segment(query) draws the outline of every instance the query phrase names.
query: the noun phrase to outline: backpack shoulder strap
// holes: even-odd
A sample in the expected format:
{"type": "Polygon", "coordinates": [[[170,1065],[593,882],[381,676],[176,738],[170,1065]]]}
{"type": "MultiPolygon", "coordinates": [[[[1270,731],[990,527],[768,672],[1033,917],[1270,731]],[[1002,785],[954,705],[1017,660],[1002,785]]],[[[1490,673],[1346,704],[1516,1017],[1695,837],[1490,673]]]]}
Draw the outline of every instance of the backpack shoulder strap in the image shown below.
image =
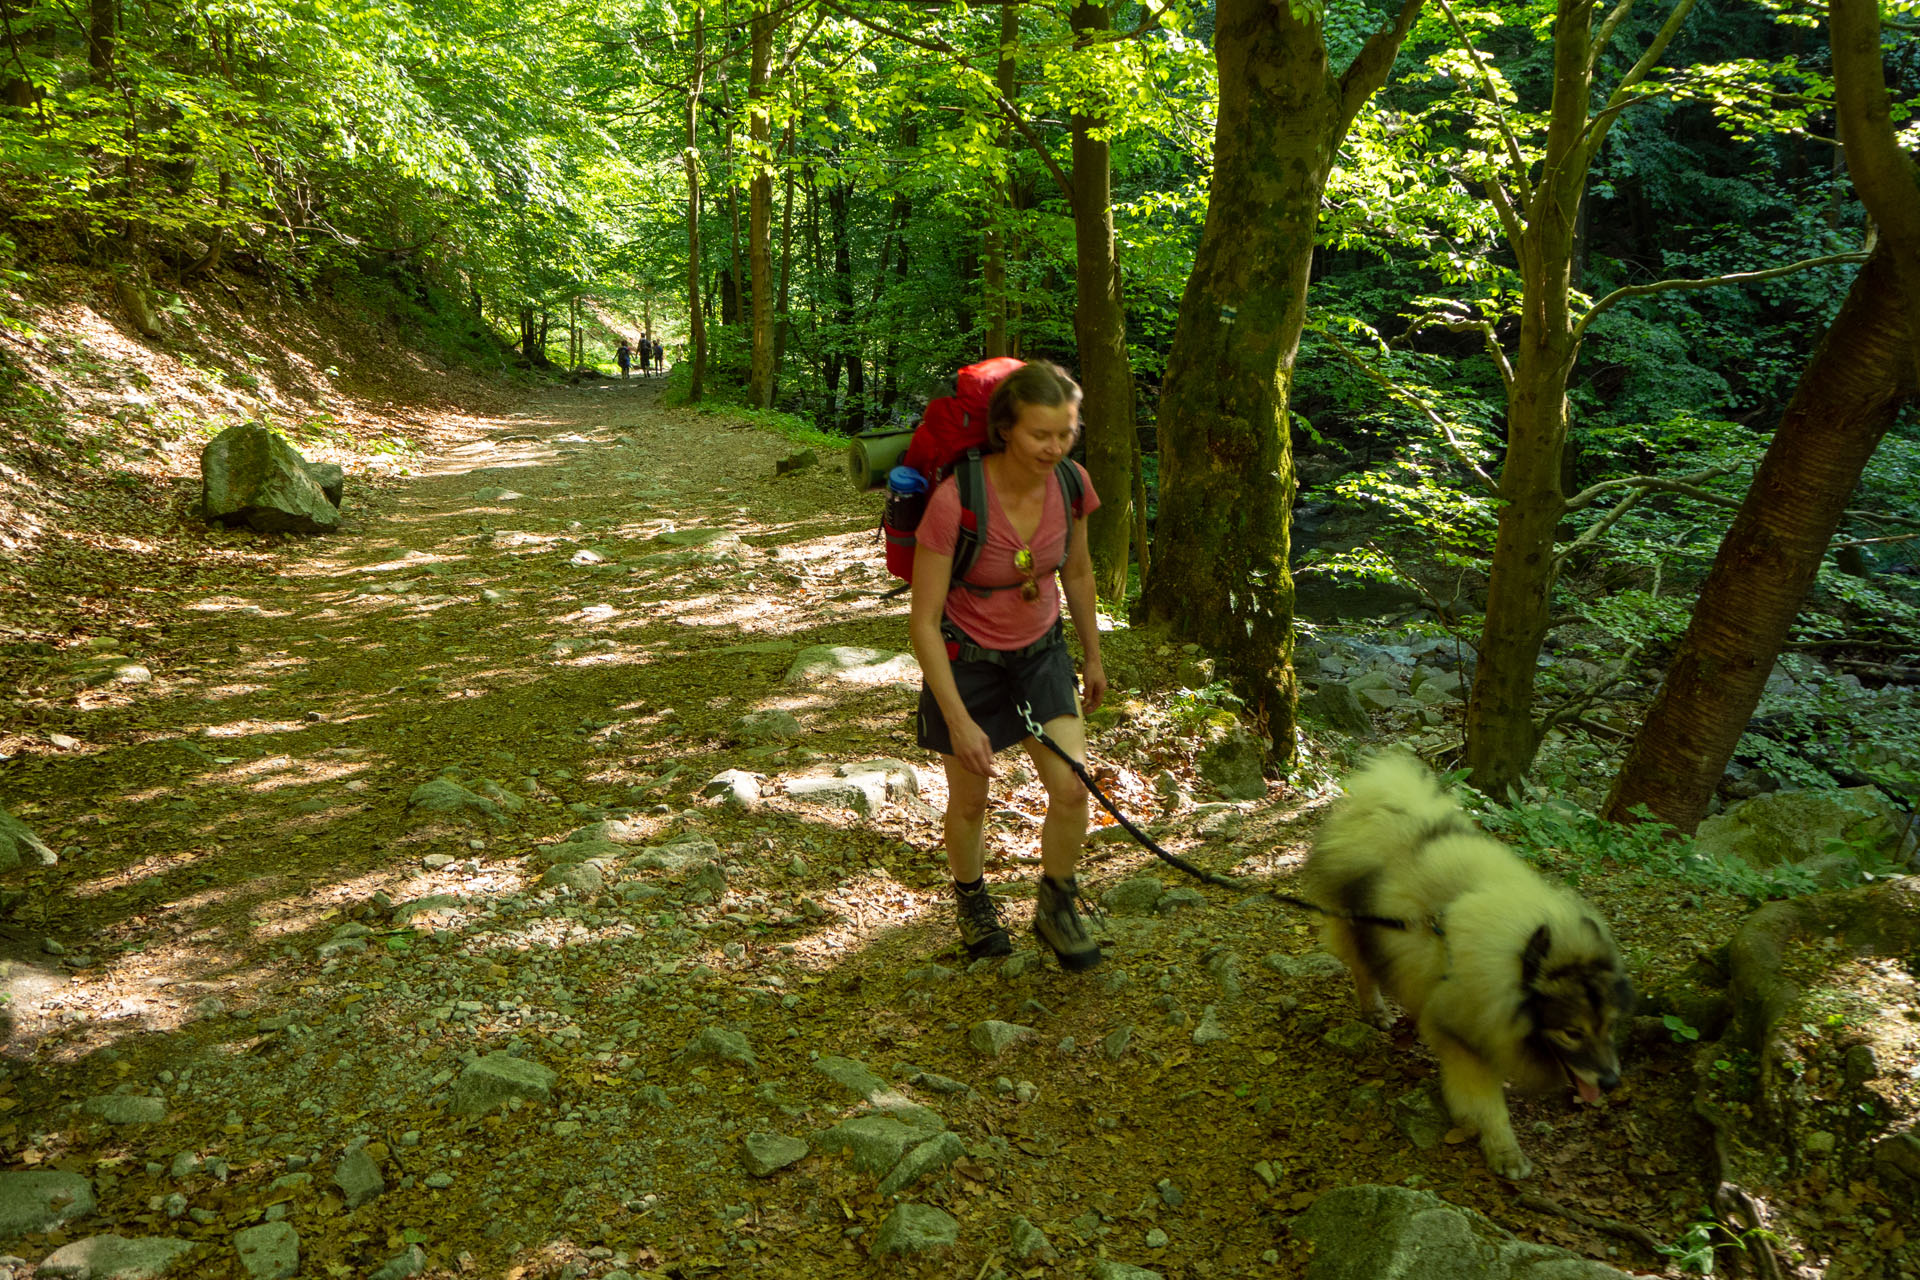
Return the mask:
{"type": "Polygon", "coordinates": [[[950,582],[963,582],[985,541],[988,519],[988,506],[983,462],[980,450],[976,448],[969,450],[953,467],[961,507],[958,530],[953,554],[950,582]]]}
{"type": "Polygon", "coordinates": [[[1061,489],[1067,515],[1068,528],[1062,547],[1062,556],[1056,572],[1064,569],[1071,549],[1073,533],[1073,522],[1083,515],[1082,508],[1084,492],[1080,468],[1069,457],[1056,464],[1055,475],[1061,489]]]}

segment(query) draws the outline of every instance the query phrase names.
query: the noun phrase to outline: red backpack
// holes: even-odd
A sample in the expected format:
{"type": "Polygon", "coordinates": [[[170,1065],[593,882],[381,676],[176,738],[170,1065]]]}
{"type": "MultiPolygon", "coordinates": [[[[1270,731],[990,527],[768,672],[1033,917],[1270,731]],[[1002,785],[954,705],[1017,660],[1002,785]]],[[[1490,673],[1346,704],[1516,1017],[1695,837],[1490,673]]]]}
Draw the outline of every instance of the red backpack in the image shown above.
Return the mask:
{"type": "MultiPolygon", "coordinates": [[[[909,496],[890,491],[882,526],[888,572],[903,582],[887,595],[897,595],[910,586],[917,543],[915,532],[932,490],[949,474],[955,475],[962,508],[950,579],[981,595],[995,590],[964,581],[985,540],[988,516],[982,450],[986,442],[988,405],[993,393],[1004,379],[1025,363],[1013,357],[996,357],[962,368],[955,377],[955,394],[930,401],[900,463],[920,473],[926,482],[926,491],[909,496]]],[[[1080,517],[1083,492],[1079,470],[1071,460],[1063,458],[1055,473],[1072,516],[1080,517]]]]}

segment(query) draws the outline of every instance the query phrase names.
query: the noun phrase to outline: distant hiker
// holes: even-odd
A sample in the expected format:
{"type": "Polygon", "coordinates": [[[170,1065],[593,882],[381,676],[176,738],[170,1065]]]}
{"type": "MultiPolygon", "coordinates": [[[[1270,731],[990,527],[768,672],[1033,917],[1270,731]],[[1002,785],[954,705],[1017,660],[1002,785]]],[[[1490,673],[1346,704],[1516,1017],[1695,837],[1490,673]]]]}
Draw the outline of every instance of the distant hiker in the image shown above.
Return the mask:
{"type": "Polygon", "coordinates": [[[651,352],[653,367],[657,373],[663,369],[664,346],[657,337],[651,341],[651,352]]]}
{"type": "Polygon", "coordinates": [[[971,562],[956,579],[952,569],[965,506],[956,473],[936,486],[917,527],[909,630],[924,676],[917,714],[917,743],[942,756],[949,792],[943,832],[962,940],[970,958],[1009,954],[1012,947],[984,881],[984,828],[995,753],[1022,744],[1049,796],[1040,838],[1042,868],[1034,931],[1068,971],[1097,965],[1102,954],[1076,912],[1076,868],[1089,820],[1089,795],[1069,766],[1032,736],[1036,724],[1064,750],[1084,759],[1086,736],[1073,662],[1063,634],[1060,588],[1084,653],[1085,709],[1098,709],[1106,692],[1084,515],[1100,505],[1083,469],[1066,458],[1080,433],[1081,388],[1056,365],[1030,362],[1005,376],[987,402],[983,469],[988,521],[971,562]],[[1059,471],[1063,460],[1079,479],[1080,501],[1075,504],[1059,471]]]}
{"type": "Polygon", "coordinates": [[[623,337],[616,349],[615,355],[622,374],[623,379],[629,377],[632,354],[632,349],[623,337]]]}

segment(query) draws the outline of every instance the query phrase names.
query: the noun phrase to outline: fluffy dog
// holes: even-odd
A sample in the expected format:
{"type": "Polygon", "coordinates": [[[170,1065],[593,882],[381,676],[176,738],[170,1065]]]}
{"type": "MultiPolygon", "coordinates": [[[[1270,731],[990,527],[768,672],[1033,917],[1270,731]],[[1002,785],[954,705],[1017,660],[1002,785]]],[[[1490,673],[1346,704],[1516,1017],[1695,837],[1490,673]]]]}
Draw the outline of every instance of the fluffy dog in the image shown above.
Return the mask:
{"type": "Polygon", "coordinates": [[[1380,991],[1404,1006],[1439,1061],[1443,1094],[1456,1122],[1478,1133],[1489,1167],[1507,1178],[1525,1178],[1533,1168],[1516,1141],[1503,1091],[1506,1080],[1536,1091],[1569,1081],[1589,1104],[1620,1082],[1613,1030],[1630,1008],[1633,992],[1609,929],[1590,906],[1572,893],[1549,884],[1506,847],[1477,829],[1417,758],[1394,753],[1377,759],[1347,780],[1347,795],[1321,827],[1303,873],[1308,895],[1325,910],[1323,941],[1353,974],[1361,1016],[1381,1027],[1390,1025],[1380,991]]]}

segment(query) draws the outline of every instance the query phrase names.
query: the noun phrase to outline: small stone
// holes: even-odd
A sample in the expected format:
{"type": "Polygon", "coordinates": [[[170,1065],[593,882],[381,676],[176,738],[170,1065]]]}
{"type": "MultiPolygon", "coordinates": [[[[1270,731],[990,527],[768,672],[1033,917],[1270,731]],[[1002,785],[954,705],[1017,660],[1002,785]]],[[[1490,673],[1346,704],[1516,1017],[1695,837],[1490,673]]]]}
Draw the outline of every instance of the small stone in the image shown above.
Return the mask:
{"type": "Polygon", "coordinates": [[[377,1197],[386,1189],[384,1179],[376,1163],[365,1148],[358,1148],[347,1153],[337,1166],[333,1178],[333,1184],[340,1189],[348,1210],[355,1209],[377,1197]]]}
{"type": "Polygon", "coordinates": [[[243,1267],[252,1280],[291,1280],[299,1271],[299,1234],[289,1223],[279,1222],[263,1224],[241,1230],[234,1235],[233,1242],[243,1267]]]}
{"type": "Polygon", "coordinates": [[[680,1056],[686,1059],[734,1063],[752,1070],[758,1070],[758,1061],[745,1034],[716,1026],[705,1028],[688,1041],[680,1056]]]}
{"type": "Polygon", "coordinates": [[[1332,955],[1317,951],[1304,956],[1293,956],[1275,952],[1267,955],[1262,962],[1264,966],[1286,977],[1300,979],[1311,978],[1336,977],[1345,974],[1345,967],[1342,962],[1332,955]]]}
{"type": "Polygon", "coordinates": [[[968,1032],[968,1043],[976,1051],[989,1058],[998,1058],[1016,1045],[1034,1038],[1037,1033],[1030,1027],[994,1020],[985,1020],[975,1024],[968,1032]]]}
{"type": "Polygon", "coordinates": [[[424,1250],[417,1244],[409,1246],[403,1253],[391,1259],[369,1275],[368,1280],[406,1280],[425,1271],[428,1260],[424,1250]]]}
{"type": "Polygon", "coordinates": [[[1164,1280],[1160,1272],[1108,1259],[1100,1259],[1094,1263],[1091,1272],[1093,1280],[1164,1280]]]}
{"type": "Polygon", "coordinates": [[[1116,884],[1101,896],[1101,905],[1107,912],[1119,915],[1152,913],[1166,892],[1165,884],[1155,876],[1137,876],[1116,884]]]}
{"type": "Polygon", "coordinates": [[[1043,1231],[1026,1217],[1017,1215],[1008,1222],[1012,1259],[1016,1262],[1023,1263],[1034,1260],[1050,1261],[1058,1257],[1057,1251],[1043,1231]]]}
{"type": "Polygon", "coordinates": [[[1156,1184],[1156,1189],[1160,1196],[1163,1204],[1169,1208],[1178,1208],[1184,1203],[1185,1199],[1184,1193],[1178,1186],[1167,1179],[1163,1179],[1156,1184]]]}
{"type": "Polygon", "coordinates": [[[1146,1246],[1153,1249],[1163,1249],[1169,1242],[1169,1235],[1163,1230],[1157,1227],[1147,1231],[1144,1238],[1146,1246]]]}
{"type": "Polygon", "coordinates": [[[501,1050],[486,1055],[465,1068],[454,1085],[448,1112],[459,1117],[483,1114],[513,1099],[544,1102],[550,1100],[550,1090],[557,1077],[555,1072],[533,1061],[514,1057],[501,1050]]]}
{"type": "Polygon", "coordinates": [[[1106,1057],[1111,1061],[1117,1061],[1128,1051],[1133,1034],[1133,1027],[1123,1026],[1109,1033],[1102,1041],[1102,1049],[1106,1057]]]}
{"type": "Polygon", "coordinates": [[[894,1208],[876,1232],[873,1252],[877,1255],[922,1253],[952,1245],[958,1240],[959,1222],[950,1215],[931,1206],[903,1202],[894,1208]]]}
{"type": "Polygon", "coordinates": [[[842,1122],[816,1136],[815,1146],[822,1151],[847,1150],[855,1168],[876,1178],[889,1174],[911,1148],[935,1136],[935,1131],[907,1124],[892,1115],[863,1115],[842,1122]]]}
{"type": "Polygon", "coordinates": [[[837,1055],[824,1055],[813,1062],[814,1069],[862,1100],[869,1100],[886,1091],[887,1087],[884,1081],[863,1064],[855,1060],[837,1055]]]}
{"type": "Polygon", "coordinates": [[[431,1189],[450,1189],[454,1184],[454,1176],[442,1171],[429,1174],[424,1180],[424,1184],[431,1189]]]}
{"type": "Polygon", "coordinates": [[[82,1105],[83,1112],[111,1124],[122,1125],[159,1123],[165,1119],[166,1107],[163,1098],[129,1095],[107,1095],[87,1099],[82,1105]]]}
{"type": "Polygon", "coordinates": [[[743,1164],[747,1172],[754,1177],[764,1178],[805,1158],[811,1152],[808,1143],[802,1139],[772,1133],[749,1133],[745,1139],[743,1164]]]}
{"type": "Polygon", "coordinates": [[[1379,1051],[1387,1045],[1388,1037],[1378,1029],[1364,1022],[1354,1021],[1340,1024],[1327,1032],[1321,1037],[1321,1042],[1330,1048],[1353,1057],[1363,1057],[1379,1051]]]}
{"type": "Polygon", "coordinates": [[[950,1132],[942,1132],[906,1153],[876,1188],[881,1196],[891,1196],[906,1190],[928,1175],[950,1167],[967,1153],[965,1147],[957,1135],[950,1132]]]}
{"type": "Polygon", "coordinates": [[[1269,1161],[1263,1160],[1252,1165],[1252,1170],[1265,1186],[1270,1189],[1276,1187],[1280,1176],[1269,1161]]]}
{"type": "Polygon", "coordinates": [[[1192,1042],[1196,1045],[1202,1046],[1230,1039],[1229,1033],[1219,1025],[1217,1006],[1209,1005],[1204,1009],[1200,1023],[1192,1033],[1192,1042]]]}

